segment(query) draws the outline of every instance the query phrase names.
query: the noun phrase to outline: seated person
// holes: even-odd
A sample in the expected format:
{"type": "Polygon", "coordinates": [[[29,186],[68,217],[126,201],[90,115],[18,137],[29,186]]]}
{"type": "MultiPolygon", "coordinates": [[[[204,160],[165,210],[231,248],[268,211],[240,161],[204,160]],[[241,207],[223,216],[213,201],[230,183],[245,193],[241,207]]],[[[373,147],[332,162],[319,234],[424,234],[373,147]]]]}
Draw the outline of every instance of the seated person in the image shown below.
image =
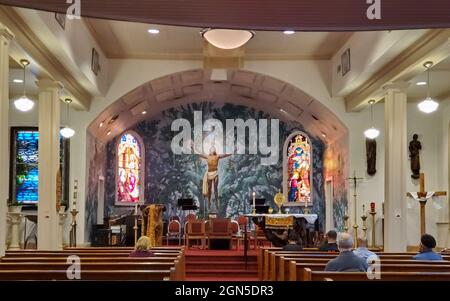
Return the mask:
{"type": "Polygon", "coordinates": [[[325,267],[325,271],[334,272],[366,272],[368,269],[368,263],[363,258],[359,257],[352,252],[353,240],[351,235],[347,233],[341,233],[337,243],[340,253],[337,257],[329,261],[325,267]]]}
{"type": "Polygon", "coordinates": [[[326,233],[325,238],[326,239],[324,243],[320,246],[319,247],[319,251],[337,252],[338,251],[338,247],[336,243],[337,236],[337,232],[333,230],[331,230],[326,233]]]}
{"type": "Polygon", "coordinates": [[[146,236],[141,236],[136,243],[135,248],[135,250],[129,254],[129,257],[150,257],[154,256],[154,253],[150,251],[150,238],[146,236]]]}
{"type": "Polygon", "coordinates": [[[431,235],[427,234],[423,234],[421,238],[420,249],[420,253],[414,256],[413,259],[420,260],[443,260],[442,256],[439,254],[433,251],[433,248],[437,247],[436,246],[436,242],[435,238],[431,235]]]}
{"type": "Polygon", "coordinates": [[[283,247],[283,251],[302,251],[303,249],[301,243],[299,242],[298,235],[295,231],[291,230],[289,233],[288,239],[288,243],[283,247]]]}
{"type": "Polygon", "coordinates": [[[356,255],[362,258],[367,261],[369,258],[374,259],[378,259],[378,256],[373,252],[368,250],[368,242],[366,238],[360,237],[359,237],[357,241],[358,241],[358,248],[352,252],[356,255]]]}

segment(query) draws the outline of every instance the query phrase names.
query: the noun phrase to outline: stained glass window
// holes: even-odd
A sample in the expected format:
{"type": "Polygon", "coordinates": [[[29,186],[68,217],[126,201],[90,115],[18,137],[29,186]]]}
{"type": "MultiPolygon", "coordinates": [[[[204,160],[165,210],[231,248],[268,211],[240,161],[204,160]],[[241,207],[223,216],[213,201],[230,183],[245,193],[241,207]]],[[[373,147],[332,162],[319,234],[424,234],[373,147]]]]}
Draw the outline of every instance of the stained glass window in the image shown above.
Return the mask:
{"type": "MultiPolygon", "coordinates": [[[[12,128],[12,135],[14,139],[11,152],[12,159],[11,173],[11,200],[24,204],[38,204],[38,186],[39,180],[38,175],[39,133],[37,128],[12,128]]],[[[68,142],[63,140],[61,136],[60,154],[61,182],[62,199],[61,204],[65,205],[68,201],[68,187],[67,183],[68,177],[68,142]]]]}
{"type": "Polygon", "coordinates": [[[297,202],[302,203],[306,202],[311,203],[311,147],[308,138],[300,134],[298,134],[291,138],[288,144],[287,153],[287,177],[288,202],[297,202]]]}
{"type": "Polygon", "coordinates": [[[118,145],[117,160],[118,160],[117,193],[117,201],[122,204],[139,202],[140,192],[141,187],[140,186],[141,181],[140,177],[141,165],[141,145],[135,136],[129,133],[122,136],[118,145]]]}

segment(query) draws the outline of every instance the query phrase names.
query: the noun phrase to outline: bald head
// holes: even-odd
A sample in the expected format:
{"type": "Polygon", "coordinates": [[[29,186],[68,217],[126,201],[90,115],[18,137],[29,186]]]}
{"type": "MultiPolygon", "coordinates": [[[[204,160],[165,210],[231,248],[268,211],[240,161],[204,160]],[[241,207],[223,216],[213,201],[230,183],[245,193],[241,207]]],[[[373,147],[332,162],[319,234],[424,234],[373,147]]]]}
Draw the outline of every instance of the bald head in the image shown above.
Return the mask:
{"type": "Polygon", "coordinates": [[[363,237],[359,237],[357,240],[357,243],[358,247],[368,247],[368,241],[367,239],[363,237]]]}
{"type": "Polygon", "coordinates": [[[338,238],[337,244],[340,251],[348,251],[352,249],[353,245],[353,240],[351,235],[347,233],[341,233],[338,238]]]}

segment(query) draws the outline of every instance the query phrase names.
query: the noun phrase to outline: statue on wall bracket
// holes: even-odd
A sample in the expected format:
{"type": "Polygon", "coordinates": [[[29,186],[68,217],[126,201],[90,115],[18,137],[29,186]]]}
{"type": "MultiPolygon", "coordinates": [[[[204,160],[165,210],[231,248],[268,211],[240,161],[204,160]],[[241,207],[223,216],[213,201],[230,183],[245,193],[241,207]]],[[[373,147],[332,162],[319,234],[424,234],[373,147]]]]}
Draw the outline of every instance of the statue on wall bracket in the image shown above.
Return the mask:
{"type": "Polygon", "coordinates": [[[420,151],[422,148],[421,143],[418,139],[418,135],[414,133],[413,138],[413,140],[409,142],[410,159],[411,169],[412,173],[411,178],[415,179],[419,179],[420,177],[420,151]]]}
{"type": "Polygon", "coordinates": [[[368,139],[367,137],[366,142],[366,151],[367,169],[367,173],[371,176],[375,175],[376,173],[376,158],[377,144],[375,139],[368,139]]]}

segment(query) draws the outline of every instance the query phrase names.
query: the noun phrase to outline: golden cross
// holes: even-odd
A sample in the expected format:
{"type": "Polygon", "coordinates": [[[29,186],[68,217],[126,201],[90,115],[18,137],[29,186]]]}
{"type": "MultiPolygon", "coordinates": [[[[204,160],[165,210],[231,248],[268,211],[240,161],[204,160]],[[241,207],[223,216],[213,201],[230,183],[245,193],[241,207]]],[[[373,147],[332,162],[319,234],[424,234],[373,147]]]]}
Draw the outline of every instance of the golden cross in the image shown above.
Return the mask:
{"type": "MultiPolygon", "coordinates": [[[[427,202],[427,199],[425,199],[428,193],[425,189],[425,177],[423,173],[420,173],[419,184],[420,190],[417,194],[420,199],[420,219],[421,235],[425,234],[426,232],[426,221],[425,206],[427,202]]],[[[446,196],[448,192],[442,191],[437,191],[431,196],[429,197],[436,196],[446,196]]],[[[412,197],[411,193],[408,192],[407,195],[408,197],[412,197]]]]}

